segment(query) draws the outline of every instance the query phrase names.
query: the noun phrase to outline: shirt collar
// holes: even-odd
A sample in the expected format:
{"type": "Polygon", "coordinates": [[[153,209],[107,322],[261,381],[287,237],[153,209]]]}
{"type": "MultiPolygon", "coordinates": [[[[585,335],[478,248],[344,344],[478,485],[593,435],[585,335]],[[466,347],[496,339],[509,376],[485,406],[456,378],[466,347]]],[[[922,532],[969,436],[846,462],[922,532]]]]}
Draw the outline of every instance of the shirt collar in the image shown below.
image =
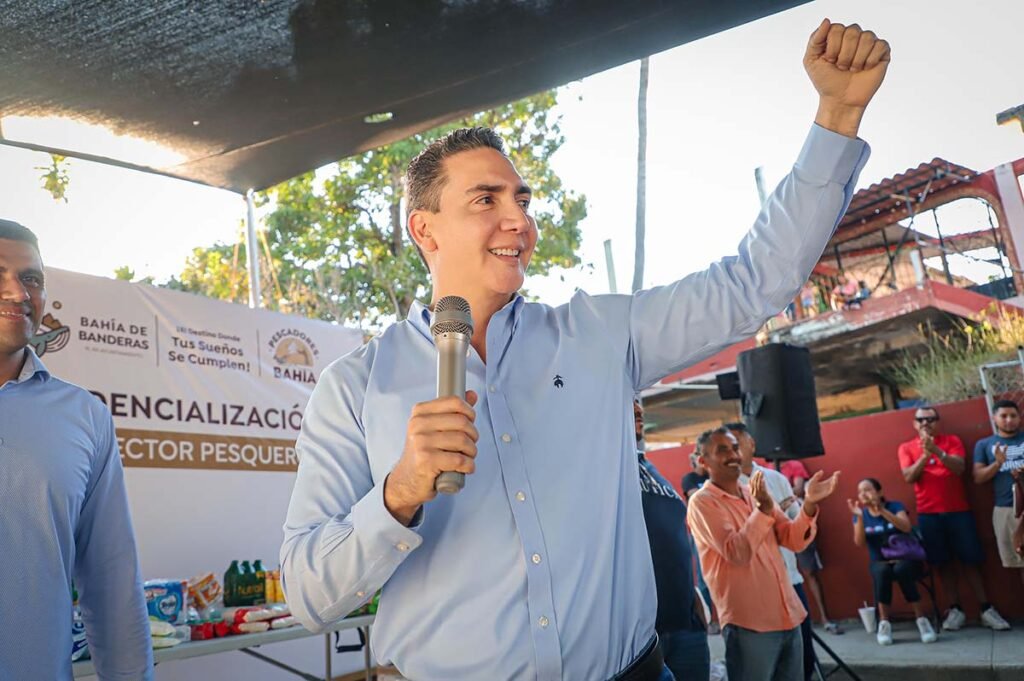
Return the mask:
{"type": "MultiPolygon", "coordinates": [[[[701,487],[702,491],[705,490],[709,493],[725,499],[736,501],[741,499],[732,495],[716,485],[708,477],[708,481],[701,487]]],[[[748,496],[747,490],[744,485],[741,483],[739,487],[742,500],[747,502],[748,496]]]]}
{"type": "Polygon", "coordinates": [[[26,358],[20,374],[14,382],[16,384],[24,383],[34,378],[42,382],[48,381],[51,375],[41,360],[36,354],[31,346],[26,346],[26,358]]]}
{"type": "MultiPolygon", "coordinates": [[[[430,330],[432,312],[429,307],[417,299],[410,307],[407,319],[415,328],[428,338],[432,337],[430,330]]],[[[509,302],[492,317],[491,323],[499,320],[505,315],[509,315],[509,330],[514,333],[518,325],[523,305],[525,301],[522,295],[517,292],[509,302]]]]}

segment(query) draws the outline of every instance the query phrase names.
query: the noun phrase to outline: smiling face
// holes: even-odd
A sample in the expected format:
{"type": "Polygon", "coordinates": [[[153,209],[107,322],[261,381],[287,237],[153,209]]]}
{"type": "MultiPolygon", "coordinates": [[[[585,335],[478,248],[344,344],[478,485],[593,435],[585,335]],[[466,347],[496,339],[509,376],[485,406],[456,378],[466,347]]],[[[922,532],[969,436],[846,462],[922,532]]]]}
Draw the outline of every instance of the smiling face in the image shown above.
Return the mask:
{"type": "Polygon", "coordinates": [[[470,300],[507,300],[521,288],[538,238],[536,223],[529,214],[531,191],[509,160],[500,152],[491,148],[478,148],[453,154],[443,161],[445,181],[440,193],[437,213],[423,208],[410,214],[410,230],[429,263],[435,295],[460,295],[470,300]]]}
{"type": "Polygon", "coordinates": [[[39,253],[33,245],[22,241],[0,238],[0,356],[9,357],[21,352],[38,329],[46,300],[43,269],[39,253]]]}
{"type": "Polygon", "coordinates": [[[701,461],[706,469],[711,480],[717,484],[733,484],[740,479],[741,471],[741,456],[738,442],[732,434],[715,432],[705,444],[700,456],[701,461]]]}
{"type": "Polygon", "coordinates": [[[875,489],[873,483],[869,480],[863,480],[858,484],[857,491],[858,501],[865,507],[872,506],[880,502],[881,495],[880,491],[875,489]]]}

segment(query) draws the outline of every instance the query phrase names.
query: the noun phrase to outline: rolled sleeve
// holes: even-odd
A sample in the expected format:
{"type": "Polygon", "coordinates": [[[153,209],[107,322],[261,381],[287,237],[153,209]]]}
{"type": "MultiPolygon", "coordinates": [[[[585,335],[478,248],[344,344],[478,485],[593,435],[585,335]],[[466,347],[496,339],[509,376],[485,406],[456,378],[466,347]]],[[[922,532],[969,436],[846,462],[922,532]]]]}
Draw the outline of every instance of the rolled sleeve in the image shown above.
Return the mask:
{"type": "MultiPolygon", "coordinates": [[[[799,552],[807,548],[816,535],[817,525],[817,514],[812,518],[805,512],[801,511],[794,520],[790,520],[780,509],[776,508],[774,525],[777,540],[780,545],[795,552],[799,552]]],[[[819,507],[818,513],[822,512],[819,507]]]]}

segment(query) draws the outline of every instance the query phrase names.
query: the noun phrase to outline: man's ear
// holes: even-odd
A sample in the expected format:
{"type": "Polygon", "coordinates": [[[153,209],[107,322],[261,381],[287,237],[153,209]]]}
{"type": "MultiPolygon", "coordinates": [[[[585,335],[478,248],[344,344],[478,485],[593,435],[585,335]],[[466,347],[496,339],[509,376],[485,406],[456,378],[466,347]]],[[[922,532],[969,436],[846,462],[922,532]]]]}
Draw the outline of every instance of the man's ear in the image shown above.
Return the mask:
{"type": "Polygon", "coordinates": [[[430,218],[432,214],[424,210],[418,209],[411,212],[408,217],[408,228],[410,236],[424,253],[430,253],[437,250],[437,244],[432,235],[430,224],[430,218]]]}

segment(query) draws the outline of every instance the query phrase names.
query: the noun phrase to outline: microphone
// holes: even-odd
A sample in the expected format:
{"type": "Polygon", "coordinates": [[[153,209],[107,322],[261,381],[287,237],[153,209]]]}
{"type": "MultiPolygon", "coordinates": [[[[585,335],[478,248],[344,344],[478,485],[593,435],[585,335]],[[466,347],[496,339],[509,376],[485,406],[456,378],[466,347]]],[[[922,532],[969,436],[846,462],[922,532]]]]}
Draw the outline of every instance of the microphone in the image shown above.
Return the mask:
{"type": "MultiPolygon", "coordinates": [[[[456,396],[465,400],[466,386],[466,362],[473,331],[473,322],[468,302],[460,296],[445,296],[437,302],[430,328],[437,350],[437,397],[456,396]]],[[[447,471],[442,473],[436,478],[435,489],[440,493],[450,495],[457,493],[465,486],[465,476],[462,472],[447,471]]]]}

